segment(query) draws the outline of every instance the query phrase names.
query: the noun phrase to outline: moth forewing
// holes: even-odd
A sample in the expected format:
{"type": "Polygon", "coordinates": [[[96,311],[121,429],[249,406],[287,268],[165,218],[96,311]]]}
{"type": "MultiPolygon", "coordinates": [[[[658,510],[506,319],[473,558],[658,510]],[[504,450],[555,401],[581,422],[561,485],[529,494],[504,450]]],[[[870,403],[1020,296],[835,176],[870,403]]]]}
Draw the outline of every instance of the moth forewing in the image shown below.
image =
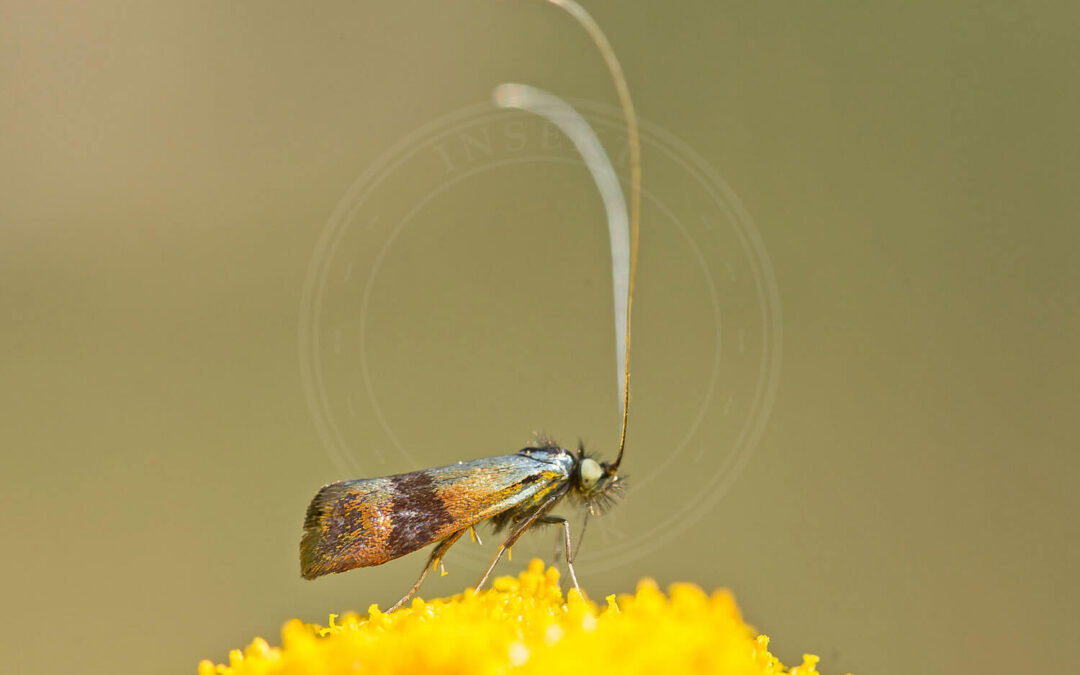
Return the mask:
{"type": "Polygon", "coordinates": [[[442,467],[378,478],[341,481],[324,486],[316,495],[308,507],[301,544],[301,570],[304,577],[310,579],[355,568],[382,564],[468,529],[485,520],[494,518],[497,525],[513,521],[516,513],[525,513],[567,488],[574,469],[574,455],[557,447],[526,448],[517,454],[483,458],[442,467]]]}

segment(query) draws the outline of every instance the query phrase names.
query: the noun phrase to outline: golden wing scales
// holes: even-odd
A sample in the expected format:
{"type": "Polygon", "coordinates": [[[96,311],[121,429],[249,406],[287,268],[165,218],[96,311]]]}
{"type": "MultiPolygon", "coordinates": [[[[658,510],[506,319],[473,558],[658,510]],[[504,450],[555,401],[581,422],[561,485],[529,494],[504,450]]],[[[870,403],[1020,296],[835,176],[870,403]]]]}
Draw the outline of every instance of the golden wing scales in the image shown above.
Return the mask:
{"type": "Polygon", "coordinates": [[[377,565],[410,553],[492,517],[536,500],[567,480],[569,476],[563,466],[540,461],[520,454],[486,458],[438,468],[380,478],[342,481],[323,486],[308,507],[301,544],[301,572],[307,579],[360,567],[377,565]]]}

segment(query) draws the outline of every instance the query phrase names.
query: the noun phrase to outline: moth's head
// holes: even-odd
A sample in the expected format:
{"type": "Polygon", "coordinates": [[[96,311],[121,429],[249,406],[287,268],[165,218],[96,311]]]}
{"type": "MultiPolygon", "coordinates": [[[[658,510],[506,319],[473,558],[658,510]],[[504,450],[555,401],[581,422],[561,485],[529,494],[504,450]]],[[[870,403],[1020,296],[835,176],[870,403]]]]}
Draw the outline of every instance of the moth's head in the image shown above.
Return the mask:
{"type": "Polygon", "coordinates": [[[591,457],[585,455],[583,447],[579,447],[577,460],[576,481],[576,491],[591,512],[597,514],[614,504],[615,497],[622,491],[626,481],[617,474],[617,467],[606,462],[601,462],[591,457]]]}

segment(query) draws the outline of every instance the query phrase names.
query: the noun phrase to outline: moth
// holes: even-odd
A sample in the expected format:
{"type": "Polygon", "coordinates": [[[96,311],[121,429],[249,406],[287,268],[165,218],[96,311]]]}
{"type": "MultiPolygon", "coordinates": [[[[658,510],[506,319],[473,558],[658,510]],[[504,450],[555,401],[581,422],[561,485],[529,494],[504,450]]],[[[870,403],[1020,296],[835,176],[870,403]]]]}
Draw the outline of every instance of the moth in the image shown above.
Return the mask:
{"type": "Polygon", "coordinates": [[[626,118],[630,165],[631,200],[629,214],[618,178],[594,131],[576,111],[558,97],[525,85],[505,83],[495,90],[496,105],[536,113],[560,128],[571,140],[586,163],[604,200],[611,240],[617,359],[620,380],[621,428],[618,453],[614,462],[604,462],[587,455],[581,447],[571,452],[546,439],[515,453],[384,477],[339,481],[322,487],[308,506],[300,548],[301,573],[306,579],[384,563],[436,543],[416,584],[389,611],[399,608],[417,592],[428,572],[438,564],[452,544],[485,520],[507,534],[476,587],[482,587],[501,558],[523,533],[537,525],[558,525],[563,529],[566,563],[574,587],[581,591],[574,568],[569,521],[550,512],[567,497],[586,507],[586,519],[610,506],[626,482],[618,474],[624,453],[629,412],[630,321],[636,264],[641,195],[640,145],[636,118],[621,68],[608,41],[595,21],[573,0],[547,0],[569,12],[588,33],[608,64],[626,118]]]}

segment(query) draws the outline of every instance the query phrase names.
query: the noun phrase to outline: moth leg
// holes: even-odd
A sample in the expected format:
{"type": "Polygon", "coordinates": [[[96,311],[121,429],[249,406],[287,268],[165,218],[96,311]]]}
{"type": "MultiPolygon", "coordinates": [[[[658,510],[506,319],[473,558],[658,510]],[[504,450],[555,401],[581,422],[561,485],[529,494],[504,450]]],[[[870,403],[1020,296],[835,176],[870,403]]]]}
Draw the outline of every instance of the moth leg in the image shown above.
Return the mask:
{"type": "Polygon", "coordinates": [[[567,565],[573,585],[584,598],[584,594],[581,589],[577,579],[573,564],[573,556],[571,546],[571,539],[569,523],[566,519],[561,517],[544,515],[537,519],[537,522],[545,524],[557,524],[562,525],[565,537],[565,548],[567,565]]]}
{"type": "Polygon", "coordinates": [[[442,540],[433,550],[418,580],[405,596],[397,602],[387,611],[392,612],[408,601],[419,589],[427,574],[442,557],[445,553],[465,532],[469,528],[465,528],[454,533],[442,540]]]}
{"type": "Polygon", "coordinates": [[[506,539],[499,547],[494,557],[475,588],[476,592],[480,590],[491,574],[494,568],[501,558],[504,552],[515,543],[518,538],[550,508],[557,501],[557,497],[550,499],[530,515],[520,524],[516,526],[506,539]]]}

